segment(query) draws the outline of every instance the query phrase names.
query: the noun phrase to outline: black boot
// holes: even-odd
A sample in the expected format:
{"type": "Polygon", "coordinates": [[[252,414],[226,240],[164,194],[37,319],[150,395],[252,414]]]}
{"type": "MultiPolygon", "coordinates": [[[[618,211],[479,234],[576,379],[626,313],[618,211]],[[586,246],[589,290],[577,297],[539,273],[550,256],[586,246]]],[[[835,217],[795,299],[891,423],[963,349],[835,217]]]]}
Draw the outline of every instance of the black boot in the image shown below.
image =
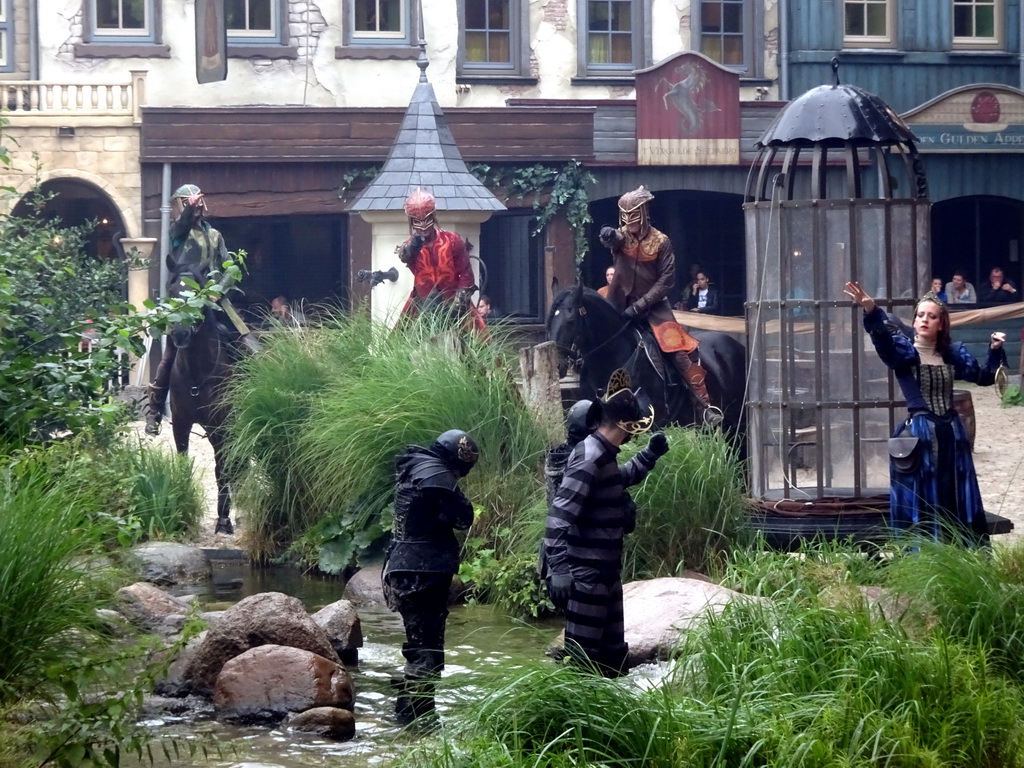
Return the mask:
{"type": "Polygon", "coordinates": [[[396,701],[395,713],[397,721],[404,726],[416,721],[421,721],[435,714],[435,701],[434,697],[435,685],[434,680],[412,679],[406,679],[398,686],[400,693],[396,701]]]}

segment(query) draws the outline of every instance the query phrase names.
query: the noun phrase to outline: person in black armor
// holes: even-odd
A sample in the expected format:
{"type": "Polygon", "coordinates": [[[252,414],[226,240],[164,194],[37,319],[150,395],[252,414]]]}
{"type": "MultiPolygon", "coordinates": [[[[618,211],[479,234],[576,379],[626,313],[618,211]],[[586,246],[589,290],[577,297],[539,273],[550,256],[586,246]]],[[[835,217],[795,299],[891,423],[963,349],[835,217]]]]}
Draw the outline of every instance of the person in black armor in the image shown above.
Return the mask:
{"type": "Polygon", "coordinates": [[[435,682],[444,667],[444,636],[452,579],[459,569],[460,546],[453,531],[468,529],[473,521],[473,506],[458,486],[459,480],[467,475],[478,459],[479,447],[468,434],[460,430],[449,430],[440,435],[429,448],[411,445],[396,457],[396,482],[392,539],[385,561],[382,578],[385,598],[389,609],[401,613],[407,638],[402,651],[406,661],[403,681],[398,684],[400,694],[396,703],[396,717],[405,724],[433,711],[435,682]]]}
{"type": "Polygon", "coordinates": [[[572,405],[566,415],[567,432],[565,441],[557,446],[548,450],[545,457],[545,470],[547,502],[550,505],[561,483],[569,456],[576,445],[592,433],[600,421],[601,411],[600,402],[583,399],[572,405]]]}
{"type": "Polygon", "coordinates": [[[622,444],[653,426],[653,408],[643,408],[638,401],[638,392],[630,390],[629,375],[622,368],[613,373],[601,403],[598,428],[572,450],[561,484],[549,508],[541,555],[547,569],[546,586],[552,602],[566,611],[565,650],[570,661],[598,668],[605,676],[614,677],[624,673],[629,649],[624,637],[621,573],[624,537],[633,530],[636,515],[625,488],[641,482],[669,448],[667,438],[660,432],[651,436],[648,445],[620,468],[615,460],[622,444]]]}

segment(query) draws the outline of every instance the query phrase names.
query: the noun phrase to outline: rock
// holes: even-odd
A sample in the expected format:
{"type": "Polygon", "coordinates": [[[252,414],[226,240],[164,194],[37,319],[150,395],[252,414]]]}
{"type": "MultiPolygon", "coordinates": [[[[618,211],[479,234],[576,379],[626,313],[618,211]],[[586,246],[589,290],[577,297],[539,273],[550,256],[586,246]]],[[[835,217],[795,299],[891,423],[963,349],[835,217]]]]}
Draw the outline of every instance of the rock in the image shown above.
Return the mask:
{"type": "Polygon", "coordinates": [[[118,612],[110,609],[97,609],[96,614],[103,624],[106,630],[116,637],[126,637],[132,635],[136,630],[130,623],[125,616],[118,612]]]}
{"type": "Polygon", "coordinates": [[[651,580],[631,582],[623,586],[625,634],[630,647],[628,665],[633,666],[660,658],[667,658],[671,650],[678,645],[681,633],[697,625],[709,609],[717,614],[731,601],[737,599],[750,600],[750,597],[721,586],[701,580],[685,578],[660,578],[651,580]]]}
{"type": "Polygon", "coordinates": [[[253,648],[265,645],[278,645],[305,650],[337,663],[341,661],[331,644],[325,631],[311,619],[299,599],[275,592],[267,592],[248,597],[235,604],[207,631],[205,639],[189,662],[184,673],[185,682],[191,692],[211,696],[217,678],[226,662],[253,648]]]}
{"type": "Polygon", "coordinates": [[[341,664],[305,650],[277,645],[261,645],[233,658],[226,663],[217,678],[213,700],[218,719],[250,722],[280,719],[290,712],[302,712],[315,707],[351,708],[355,699],[350,675],[341,664]]]}
{"type": "Polygon", "coordinates": [[[132,552],[139,562],[141,576],[147,581],[163,586],[181,583],[195,583],[210,579],[212,574],[211,564],[202,549],[172,542],[147,542],[133,547],[132,552]]]}
{"type": "Polygon", "coordinates": [[[334,707],[316,707],[300,713],[288,715],[282,724],[293,730],[311,733],[327,738],[338,740],[349,740],[355,736],[355,718],[351,711],[334,707]]]}
{"type": "Polygon", "coordinates": [[[189,695],[190,687],[186,681],[185,672],[207,636],[209,630],[205,630],[190,640],[169,665],[164,677],[157,680],[155,687],[156,693],[163,696],[180,698],[189,695]]]}
{"type": "Polygon", "coordinates": [[[174,597],[151,583],[139,582],[118,590],[117,596],[121,602],[120,612],[133,623],[149,631],[153,631],[165,636],[175,634],[184,625],[185,615],[189,613],[192,605],[189,601],[174,597]],[[172,625],[178,625],[176,629],[172,629],[172,625]],[[179,618],[171,621],[171,617],[179,618]]]}
{"type": "Polygon", "coordinates": [[[354,605],[350,601],[342,599],[328,605],[312,615],[313,621],[324,629],[332,646],[345,663],[354,664],[358,662],[358,649],[363,646],[363,639],[360,620],[354,605]]]}
{"type": "MultiPolygon", "coordinates": [[[[629,668],[659,659],[665,659],[678,644],[682,633],[698,624],[709,609],[718,614],[727,603],[737,599],[749,600],[753,598],[706,581],[701,578],[661,578],[644,581],[631,582],[623,586],[625,639],[629,646],[627,664],[629,668]]],[[[559,658],[564,639],[564,631],[547,650],[548,654],[559,658]]]]}
{"type": "Polygon", "coordinates": [[[381,584],[382,564],[374,564],[363,567],[350,577],[346,584],[343,594],[343,598],[348,600],[357,606],[364,605],[384,605],[385,601],[381,584]]]}

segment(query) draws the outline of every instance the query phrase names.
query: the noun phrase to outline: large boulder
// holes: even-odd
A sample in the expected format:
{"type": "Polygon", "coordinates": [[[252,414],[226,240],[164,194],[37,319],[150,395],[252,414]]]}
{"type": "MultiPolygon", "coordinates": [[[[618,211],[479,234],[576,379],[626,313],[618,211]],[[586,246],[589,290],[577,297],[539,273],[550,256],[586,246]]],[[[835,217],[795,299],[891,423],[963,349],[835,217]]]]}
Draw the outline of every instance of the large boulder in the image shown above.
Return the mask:
{"type": "Polygon", "coordinates": [[[276,592],[267,592],[245,598],[224,612],[223,616],[210,627],[202,643],[186,667],[184,677],[190,692],[211,695],[217,678],[226,662],[253,648],[265,645],[278,645],[305,650],[340,664],[340,660],[324,630],[314,622],[298,599],[276,592]]]}
{"type": "Polygon", "coordinates": [[[144,580],[163,586],[181,583],[198,583],[210,579],[212,574],[211,564],[202,549],[172,542],[146,542],[133,547],[132,553],[138,561],[140,574],[144,580]]]}
{"type": "Polygon", "coordinates": [[[371,564],[361,568],[348,579],[343,593],[343,597],[357,606],[368,605],[384,605],[385,601],[381,581],[383,564],[371,564]]]}
{"type": "Polygon", "coordinates": [[[353,664],[358,661],[358,649],[363,646],[363,638],[359,616],[352,602],[342,599],[328,605],[312,615],[313,621],[324,629],[334,649],[345,663],[353,664]]]}
{"type": "Polygon", "coordinates": [[[628,667],[668,657],[672,649],[678,645],[681,633],[697,625],[709,612],[717,614],[730,602],[737,599],[750,600],[748,596],[703,580],[688,578],[659,578],[650,580],[631,582],[623,586],[625,636],[629,646],[628,667]]]}
{"type": "Polygon", "coordinates": [[[149,582],[138,582],[118,590],[117,595],[120,602],[120,612],[133,623],[146,630],[166,635],[170,635],[180,631],[192,606],[189,600],[175,597],[149,582]]]}
{"type": "Polygon", "coordinates": [[[302,712],[316,707],[353,708],[354,694],[351,679],[347,671],[341,664],[305,650],[277,645],[261,645],[227,661],[217,677],[213,702],[218,719],[249,722],[281,719],[290,712],[302,712]]]}
{"type": "MultiPolygon", "coordinates": [[[[698,625],[710,612],[718,614],[730,601],[738,599],[748,600],[753,598],[707,581],[702,575],[694,578],[662,578],[627,583],[623,587],[624,632],[629,648],[627,667],[632,667],[659,659],[666,659],[678,644],[682,633],[698,625]]],[[[560,650],[564,645],[564,630],[552,644],[548,652],[560,657],[560,650]]]]}
{"type": "Polygon", "coordinates": [[[338,740],[347,740],[353,738],[355,734],[355,718],[351,711],[334,707],[316,707],[300,713],[288,715],[282,724],[292,730],[314,734],[327,738],[338,740]]]}

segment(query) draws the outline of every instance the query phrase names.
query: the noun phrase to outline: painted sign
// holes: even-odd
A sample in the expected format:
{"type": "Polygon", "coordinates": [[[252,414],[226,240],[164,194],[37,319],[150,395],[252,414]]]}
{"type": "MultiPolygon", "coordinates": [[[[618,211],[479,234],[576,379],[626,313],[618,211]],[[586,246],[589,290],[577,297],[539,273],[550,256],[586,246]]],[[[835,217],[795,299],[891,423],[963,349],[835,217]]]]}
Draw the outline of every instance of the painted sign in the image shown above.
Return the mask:
{"type": "Polygon", "coordinates": [[[902,116],[918,138],[917,148],[922,152],[1024,152],[1024,92],[1008,86],[994,85],[973,85],[952,90],[902,116]]]}
{"type": "Polygon", "coordinates": [[[699,53],[682,52],[636,74],[637,129],[637,157],[639,165],[734,165],[739,163],[740,112],[739,107],[739,76],[699,53]]]}

